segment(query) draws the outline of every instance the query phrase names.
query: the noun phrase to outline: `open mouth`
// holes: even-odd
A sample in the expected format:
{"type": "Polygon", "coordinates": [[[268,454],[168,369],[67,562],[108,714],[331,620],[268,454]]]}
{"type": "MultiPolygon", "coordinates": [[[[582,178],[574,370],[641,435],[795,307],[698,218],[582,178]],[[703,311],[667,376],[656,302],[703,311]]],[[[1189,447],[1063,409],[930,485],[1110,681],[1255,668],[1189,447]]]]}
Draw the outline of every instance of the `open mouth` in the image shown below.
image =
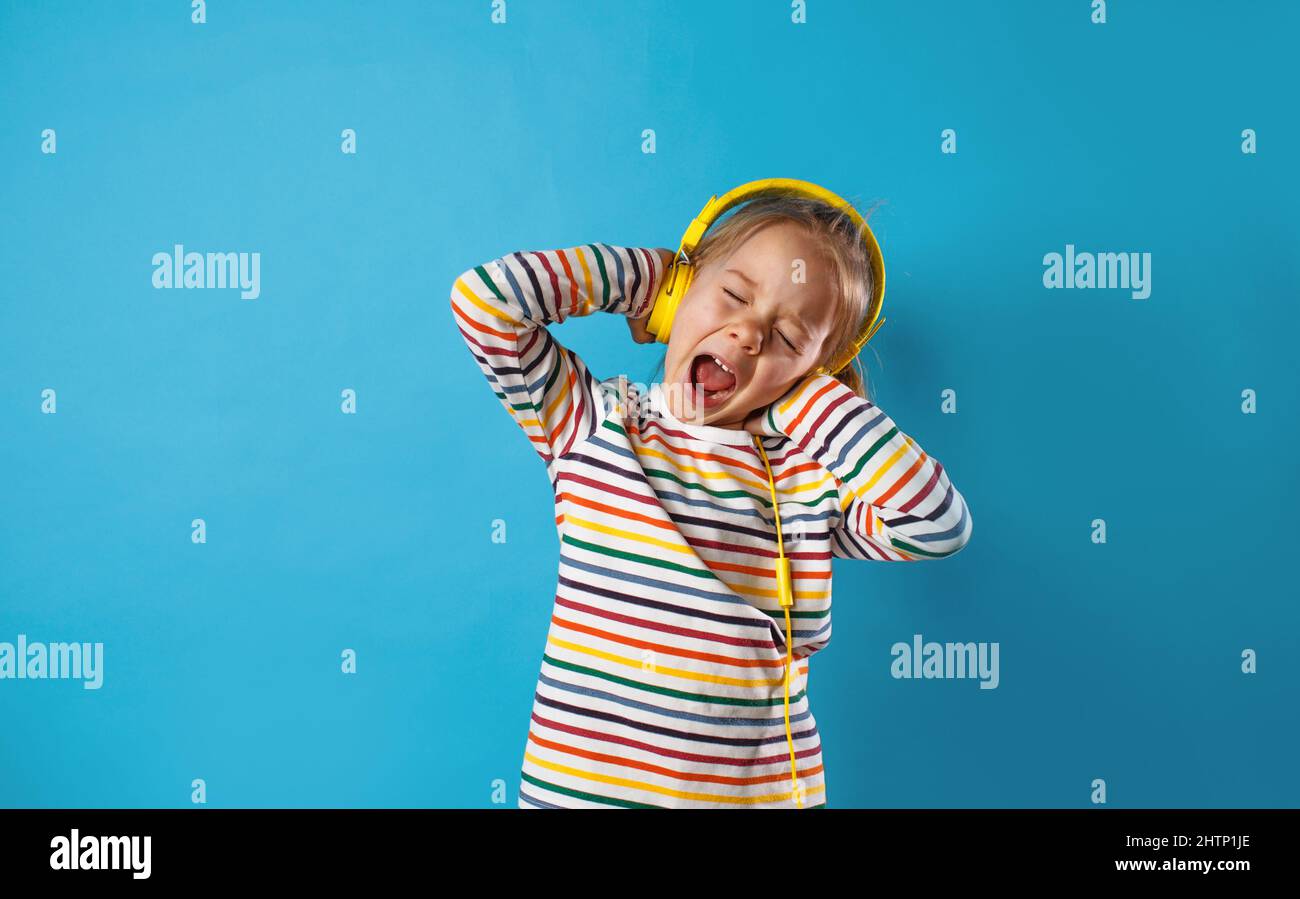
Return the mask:
{"type": "Polygon", "coordinates": [[[697,400],[706,410],[718,407],[734,394],[738,386],[738,380],[735,374],[720,357],[708,353],[698,354],[692,361],[689,370],[690,386],[695,390],[697,400]]]}

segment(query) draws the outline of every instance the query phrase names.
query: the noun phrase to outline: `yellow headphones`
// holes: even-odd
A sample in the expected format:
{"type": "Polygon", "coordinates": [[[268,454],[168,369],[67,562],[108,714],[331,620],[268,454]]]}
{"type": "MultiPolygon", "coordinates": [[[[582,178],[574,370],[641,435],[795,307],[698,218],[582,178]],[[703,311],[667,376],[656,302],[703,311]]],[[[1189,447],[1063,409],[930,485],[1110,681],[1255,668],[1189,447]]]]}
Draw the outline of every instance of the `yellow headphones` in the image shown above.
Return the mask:
{"type": "MultiPolygon", "coordinates": [[[[873,276],[874,287],[867,314],[853,342],[842,356],[812,373],[835,375],[848,365],[884,322],[880,314],[883,303],[885,276],[882,254],[874,235],[864,219],[847,201],[826,189],[807,181],[777,178],[752,181],[735,188],[720,197],[712,196],[686,231],[674,259],[660,284],[646,328],[659,342],[668,343],[674,316],[692,281],[693,265],[690,256],[710,226],[725,212],[738,204],[766,196],[794,195],[819,200],[845,212],[858,226],[867,248],[873,276]]],[[[785,729],[790,750],[792,794],[802,809],[803,798],[797,777],[796,758],[789,718],[789,693],[792,658],[790,608],[795,604],[790,563],[785,555],[774,481],[769,461],[759,435],[753,435],[768,476],[778,544],[778,557],[775,570],[779,602],[784,611],[787,654],[784,669],[785,700],[784,705],[785,729]]]]}
{"type": "Polygon", "coordinates": [[[882,254],[873,232],[855,208],[841,197],[813,183],[797,179],[774,178],[751,181],[733,189],[720,197],[711,197],[683,235],[678,251],[660,283],[652,311],[645,326],[662,343],[668,343],[675,314],[693,279],[693,264],[690,257],[707,231],[719,217],[736,205],[766,196],[794,195],[819,200],[845,212],[859,228],[867,249],[873,276],[874,288],[867,313],[855,341],[841,357],[817,369],[815,373],[835,374],[847,366],[885,321],[880,315],[885,285],[885,273],[882,254]]]}

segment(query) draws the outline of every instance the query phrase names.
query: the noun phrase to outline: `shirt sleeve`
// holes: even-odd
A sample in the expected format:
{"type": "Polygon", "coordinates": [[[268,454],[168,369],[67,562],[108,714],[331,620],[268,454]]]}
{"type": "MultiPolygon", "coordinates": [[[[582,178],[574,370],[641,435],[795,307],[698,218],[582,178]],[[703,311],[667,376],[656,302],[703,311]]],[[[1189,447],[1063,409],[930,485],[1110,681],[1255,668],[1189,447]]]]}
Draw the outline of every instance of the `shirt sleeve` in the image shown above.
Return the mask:
{"type": "Polygon", "coordinates": [[[664,257],[653,249],[623,247],[598,243],[557,250],[516,252],[464,271],[453,283],[450,299],[453,316],[468,348],[503,406],[525,433],[535,451],[549,465],[593,433],[604,417],[604,404],[598,381],[578,356],[556,340],[545,326],[597,311],[613,312],[637,319],[648,314],[665,266],[664,257]]]}
{"type": "Polygon", "coordinates": [[[965,500],[950,481],[940,461],[928,455],[879,408],[830,375],[810,375],[770,406],[762,424],[765,432],[785,435],[838,480],[843,518],[830,537],[833,556],[867,560],[908,561],[943,558],[955,554],[967,544],[972,532],[972,521],[965,500]]]}

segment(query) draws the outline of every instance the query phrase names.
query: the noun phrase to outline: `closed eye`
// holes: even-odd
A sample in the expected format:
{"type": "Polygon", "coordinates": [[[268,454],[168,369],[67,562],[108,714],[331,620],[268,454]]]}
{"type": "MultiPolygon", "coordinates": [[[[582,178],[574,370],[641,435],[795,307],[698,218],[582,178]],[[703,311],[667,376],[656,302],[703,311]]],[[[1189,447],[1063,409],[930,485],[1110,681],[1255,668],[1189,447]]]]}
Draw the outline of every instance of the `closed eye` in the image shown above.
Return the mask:
{"type": "MultiPolygon", "coordinates": [[[[788,339],[784,333],[778,330],[777,332],[785,343],[795,352],[799,352],[798,348],[788,339]]],[[[733,299],[743,304],[748,304],[748,301],[738,296],[728,289],[724,287],[724,292],[733,299]]]]}

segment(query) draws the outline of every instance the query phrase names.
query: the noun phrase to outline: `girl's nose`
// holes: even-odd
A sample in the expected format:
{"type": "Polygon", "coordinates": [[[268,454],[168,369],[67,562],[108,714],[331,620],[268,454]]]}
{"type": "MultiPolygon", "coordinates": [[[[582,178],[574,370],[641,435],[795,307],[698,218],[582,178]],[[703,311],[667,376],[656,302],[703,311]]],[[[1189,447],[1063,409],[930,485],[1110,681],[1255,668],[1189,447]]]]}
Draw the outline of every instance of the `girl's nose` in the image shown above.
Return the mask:
{"type": "Polygon", "coordinates": [[[738,346],[748,353],[758,352],[762,346],[762,329],[755,323],[746,319],[733,323],[729,330],[729,336],[736,340],[738,346]]]}

